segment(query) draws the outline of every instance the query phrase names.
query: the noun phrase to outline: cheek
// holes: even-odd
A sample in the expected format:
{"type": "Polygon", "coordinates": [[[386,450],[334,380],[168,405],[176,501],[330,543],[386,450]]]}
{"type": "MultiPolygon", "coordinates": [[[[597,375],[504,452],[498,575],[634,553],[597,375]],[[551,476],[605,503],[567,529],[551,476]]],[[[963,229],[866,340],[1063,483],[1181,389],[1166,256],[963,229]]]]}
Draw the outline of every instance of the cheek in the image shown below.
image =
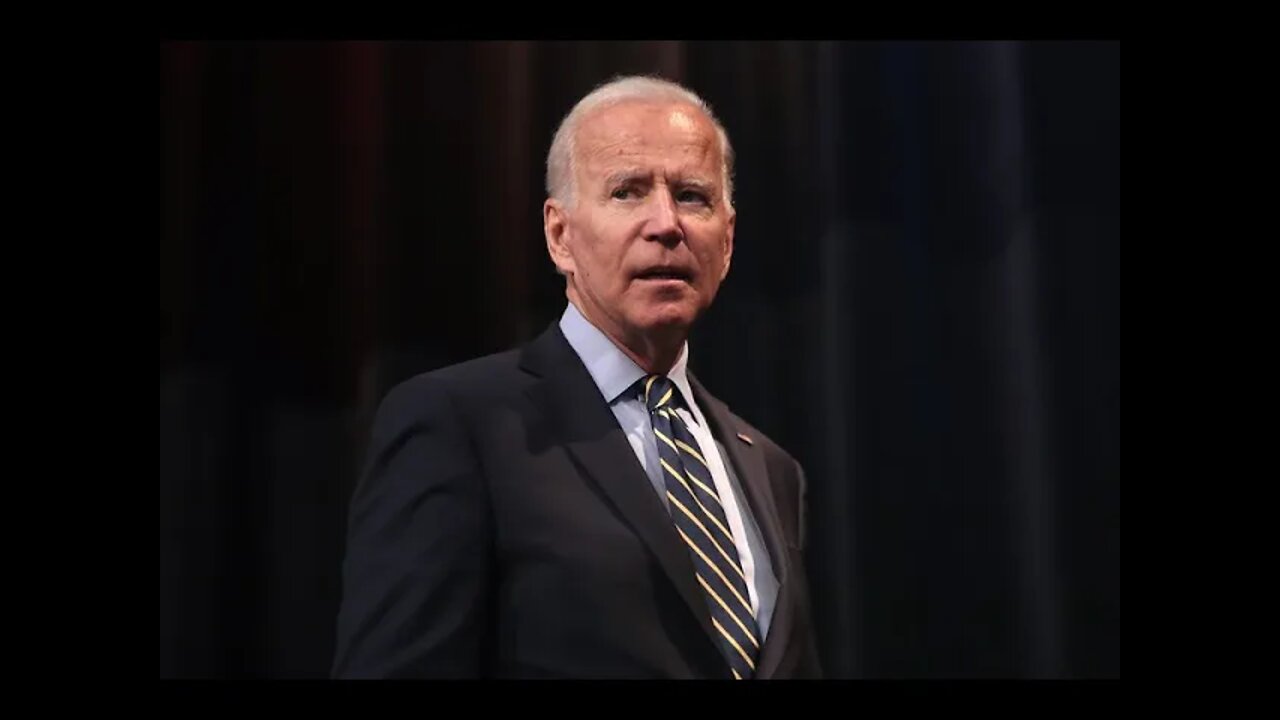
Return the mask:
{"type": "Polygon", "coordinates": [[[718,281],[725,266],[725,255],[719,246],[713,246],[709,245],[703,253],[701,259],[701,266],[707,271],[703,275],[709,279],[718,281]]]}

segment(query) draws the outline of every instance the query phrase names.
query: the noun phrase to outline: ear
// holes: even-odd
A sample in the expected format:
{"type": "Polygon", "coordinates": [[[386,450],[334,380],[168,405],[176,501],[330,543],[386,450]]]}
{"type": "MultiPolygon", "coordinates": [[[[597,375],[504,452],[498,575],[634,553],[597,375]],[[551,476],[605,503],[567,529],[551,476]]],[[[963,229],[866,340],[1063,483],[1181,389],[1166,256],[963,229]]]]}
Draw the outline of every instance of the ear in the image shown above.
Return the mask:
{"type": "Polygon", "coordinates": [[[724,261],[721,279],[721,283],[728,274],[732,256],[734,243],[734,234],[736,223],[736,210],[730,210],[727,221],[723,252],[724,261]]]}
{"type": "Polygon", "coordinates": [[[544,233],[548,252],[551,259],[561,274],[568,275],[572,274],[576,268],[568,244],[569,229],[568,224],[568,213],[560,202],[552,198],[548,198],[544,203],[543,211],[544,219],[544,233]]]}

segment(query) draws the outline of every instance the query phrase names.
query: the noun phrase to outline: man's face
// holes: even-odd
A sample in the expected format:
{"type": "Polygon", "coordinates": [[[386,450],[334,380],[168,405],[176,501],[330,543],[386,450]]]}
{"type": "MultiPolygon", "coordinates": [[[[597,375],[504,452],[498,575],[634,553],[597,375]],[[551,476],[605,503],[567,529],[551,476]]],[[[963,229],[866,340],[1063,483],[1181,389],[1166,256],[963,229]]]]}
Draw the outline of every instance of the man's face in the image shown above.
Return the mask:
{"type": "Polygon", "coordinates": [[[728,271],[732,252],[735,214],[724,202],[721,153],[714,126],[696,107],[676,103],[628,102],[596,111],[581,122],[576,140],[576,191],[572,209],[550,199],[544,206],[544,224],[551,258],[568,278],[568,293],[593,323],[618,340],[685,332],[711,303],[728,271]]]}

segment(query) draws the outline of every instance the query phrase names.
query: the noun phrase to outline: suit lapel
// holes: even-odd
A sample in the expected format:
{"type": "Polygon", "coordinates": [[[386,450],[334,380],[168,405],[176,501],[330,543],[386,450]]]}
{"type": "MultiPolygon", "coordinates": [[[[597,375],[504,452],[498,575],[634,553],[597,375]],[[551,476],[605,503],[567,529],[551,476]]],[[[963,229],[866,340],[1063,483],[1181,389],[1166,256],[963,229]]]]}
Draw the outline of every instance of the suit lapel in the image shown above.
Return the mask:
{"type": "Polygon", "coordinates": [[[586,369],[555,323],[528,346],[522,356],[522,366],[544,380],[530,387],[529,396],[534,405],[541,410],[562,444],[584,473],[599,486],[623,518],[650,549],[706,632],[707,640],[714,643],[715,632],[703,592],[695,581],[695,570],[687,548],[676,532],[667,511],[635,457],[633,449],[586,369]]]}
{"type": "Polygon", "coordinates": [[[723,443],[747,496],[749,506],[763,537],[779,587],[768,634],[762,648],[756,672],[758,678],[769,678],[774,674],[783,658],[791,628],[791,594],[788,581],[790,570],[786,549],[777,512],[777,504],[772,491],[762,449],[757,445],[747,443],[738,437],[739,429],[726,405],[708,393],[691,372],[688,376],[698,403],[712,427],[713,434],[723,443]]]}

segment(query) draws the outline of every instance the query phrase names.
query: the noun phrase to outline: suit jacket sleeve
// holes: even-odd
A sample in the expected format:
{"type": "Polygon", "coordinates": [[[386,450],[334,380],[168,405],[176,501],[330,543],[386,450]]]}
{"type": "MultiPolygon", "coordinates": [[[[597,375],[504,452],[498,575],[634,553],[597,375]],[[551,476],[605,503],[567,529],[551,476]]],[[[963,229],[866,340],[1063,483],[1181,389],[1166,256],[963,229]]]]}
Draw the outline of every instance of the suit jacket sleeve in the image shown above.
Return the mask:
{"type": "Polygon", "coordinates": [[[380,405],[373,424],[365,465],[350,504],[343,576],[343,595],[338,617],[333,676],[355,678],[444,677],[473,677],[480,674],[490,586],[490,518],[478,461],[459,412],[442,384],[423,376],[393,388],[380,405]]]}
{"type": "MultiPolygon", "coordinates": [[[[797,526],[798,548],[801,552],[802,557],[807,558],[811,547],[810,526],[808,519],[808,483],[803,467],[795,461],[795,471],[798,482],[798,515],[797,526]]],[[[823,671],[815,632],[805,634],[804,646],[802,650],[802,656],[797,677],[816,679],[823,679],[823,671]]],[[[804,602],[806,606],[806,612],[812,620],[811,598],[807,578],[804,589],[804,602]]]]}
{"type": "Polygon", "coordinates": [[[808,518],[809,514],[808,507],[809,500],[807,478],[802,466],[796,460],[795,465],[795,471],[798,483],[798,520],[797,524],[798,530],[798,548],[802,551],[807,553],[810,543],[808,518]]]}

